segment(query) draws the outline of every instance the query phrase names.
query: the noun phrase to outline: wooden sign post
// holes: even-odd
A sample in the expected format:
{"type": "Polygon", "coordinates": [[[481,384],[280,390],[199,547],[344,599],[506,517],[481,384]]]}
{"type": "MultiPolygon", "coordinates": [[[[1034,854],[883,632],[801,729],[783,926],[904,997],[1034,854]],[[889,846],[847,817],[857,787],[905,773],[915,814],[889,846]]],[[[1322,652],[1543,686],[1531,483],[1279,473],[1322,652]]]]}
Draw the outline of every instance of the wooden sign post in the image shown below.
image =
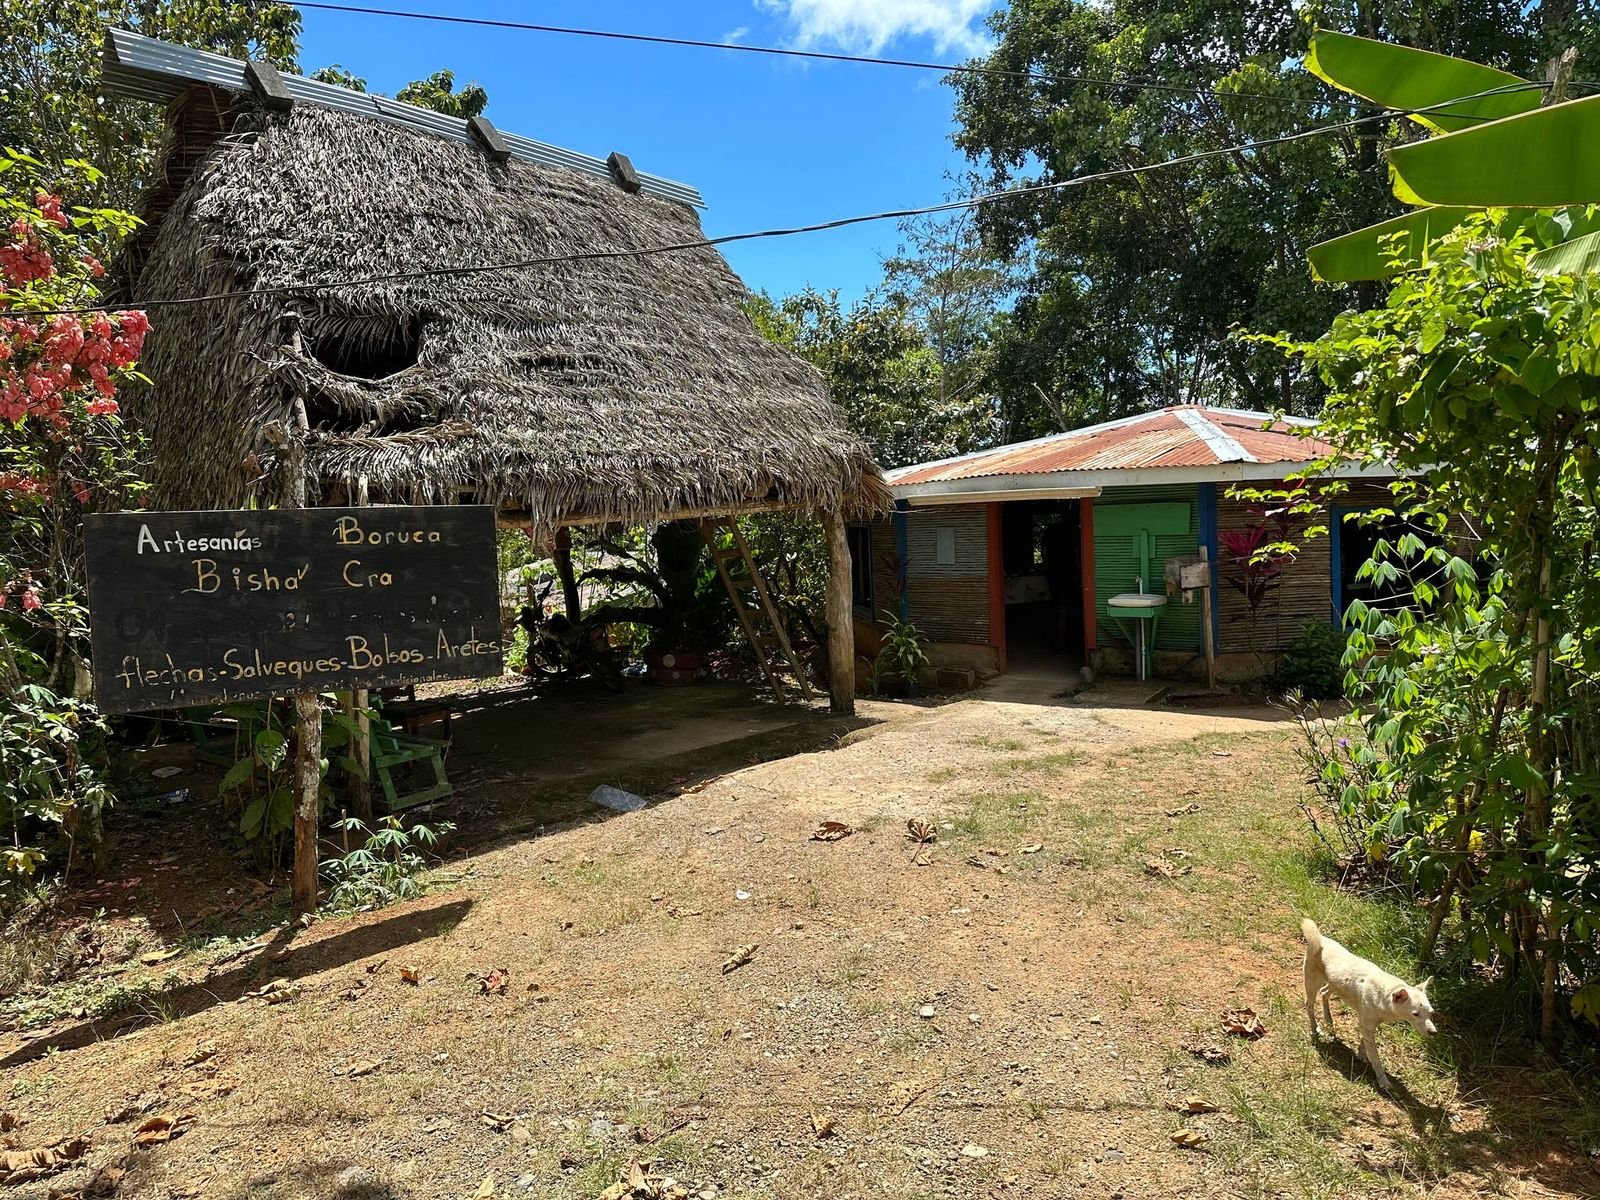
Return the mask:
{"type": "Polygon", "coordinates": [[[493,510],[487,506],[386,507],[104,514],[85,517],[85,529],[96,700],[104,711],[115,713],[216,704],[251,698],[293,695],[299,731],[295,747],[296,829],[295,904],[301,910],[315,906],[321,751],[321,693],[435,680],[494,677],[503,669],[493,510]]]}

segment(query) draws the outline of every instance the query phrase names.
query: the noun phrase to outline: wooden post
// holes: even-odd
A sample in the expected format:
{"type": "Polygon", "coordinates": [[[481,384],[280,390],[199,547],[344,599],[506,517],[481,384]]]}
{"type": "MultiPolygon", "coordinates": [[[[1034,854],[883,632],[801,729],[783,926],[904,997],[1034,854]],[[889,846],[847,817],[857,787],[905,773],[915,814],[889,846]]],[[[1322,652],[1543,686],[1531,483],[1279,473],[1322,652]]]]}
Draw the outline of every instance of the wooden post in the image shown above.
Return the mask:
{"type": "Polygon", "coordinates": [[[562,589],[567,618],[576,623],[582,618],[581,598],[574,572],[571,555],[571,538],[569,528],[564,526],[557,529],[554,536],[552,558],[562,589]]]}
{"type": "MultiPolygon", "coordinates": [[[[350,748],[350,759],[361,767],[361,774],[349,776],[348,783],[352,808],[358,819],[370,824],[373,818],[370,743],[370,695],[368,689],[359,689],[346,694],[348,702],[346,712],[353,716],[356,728],[350,748]]],[[[369,489],[367,476],[362,475],[358,480],[354,500],[355,506],[364,507],[369,504],[369,489]]]]}
{"type": "Polygon", "coordinates": [[[1203,643],[1208,673],[1208,689],[1215,691],[1217,684],[1217,674],[1212,611],[1212,572],[1208,546],[1199,546],[1198,550],[1200,558],[1207,564],[1206,586],[1201,589],[1201,611],[1203,643]]]}
{"type": "Polygon", "coordinates": [[[855,666],[852,594],[852,566],[843,514],[837,510],[829,510],[823,518],[830,564],[826,609],[829,648],[831,709],[834,714],[851,716],[855,715],[855,666]]]}
{"type": "MultiPolygon", "coordinates": [[[[319,897],[318,866],[322,740],[321,704],[317,691],[304,691],[293,694],[296,727],[293,777],[294,799],[294,859],[292,869],[292,913],[299,915],[315,912],[319,897]]],[[[285,432],[283,450],[287,481],[284,508],[301,509],[309,506],[305,458],[305,438],[308,422],[303,401],[296,400],[297,428],[285,432]]]]}

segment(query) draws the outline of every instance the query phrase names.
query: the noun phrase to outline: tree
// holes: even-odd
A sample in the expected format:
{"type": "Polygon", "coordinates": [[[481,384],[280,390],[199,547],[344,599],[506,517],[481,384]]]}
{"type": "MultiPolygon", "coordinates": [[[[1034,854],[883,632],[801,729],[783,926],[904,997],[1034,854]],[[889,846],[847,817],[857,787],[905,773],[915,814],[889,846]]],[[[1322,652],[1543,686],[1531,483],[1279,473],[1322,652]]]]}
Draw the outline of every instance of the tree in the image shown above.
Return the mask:
{"type": "Polygon", "coordinates": [[[232,56],[261,58],[284,70],[295,71],[301,15],[290,6],[241,0],[0,0],[0,140],[56,167],[73,160],[95,162],[99,169],[92,194],[79,197],[86,206],[131,209],[156,163],[164,122],[160,108],[145,101],[102,97],[98,89],[106,26],[121,26],[149,36],[232,56]]]}
{"type": "Polygon", "coordinates": [[[1345,618],[1352,631],[1346,658],[1370,747],[1383,769],[1377,801],[1337,771],[1329,778],[1335,804],[1360,808],[1375,843],[1435,909],[1426,955],[1453,895],[1462,894],[1465,947],[1475,959],[1521,973],[1543,997],[1542,1032],[1551,1033],[1558,989],[1569,987],[1573,1011],[1600,1023],[1600,760],[1600,692],[1595,631],[1600,628],[1600,462],[1594,433],[1600,398],[1600,278],[1538,273],[1529,263],[1540,244],[1523,219],[1479,213],[1436,244],[1425,263],[1398,279],[1381,309],[1345,314],[1316,342],[1269,339],[1305,362],[1329,390],[1319,433],[1345,462],[1388,462],[1400,474],[1394,507],[1439,536],[1460,521],[1474,532],[1483,570],[1412,533],[1379,545],[1362,573],[1382,585],[1409,574],[1417,608],[1385,610],[1357,602],[1345,618]]]}
{"type": "Polygon", "coordinates": [[[947,215],[909,219],[899,227],[905,240],[884,263],[883,293],[915,319],[939,365],[938,398],[940,405],[977,400],[991,387],[996,317],[1017,287],[1019,277],[1016,263],[993,256],[982,243],[973,211],[964,208],[947,215]]]}
{"type": "MultiPolygon", "coordinates": [[[[137,495],[136,446],[118,418],[117,386],[132,374],[149,324],[143,311],[66,315],[52,310],[94,304],[108,246],[133,228],[135,221],[124,213],[67,205],[41,163],[15,151],[0,152],[0,502],[7,515],[0,527],[0,822],[7,828],[8,844],[0,855],[0,901],[33,876],[46,857],[42,842],[53,829],[73,843],[98,844],[99,809],[110,797],[96,764],[96,744],[105,726],[95,707],[78,696],[77,678],[87,655],[83,564],[79,532],[83,512],[129,506],[137,495]]],[[[69,170],[76,190],[94,191],[96,171],[79,162],[69,170]]]]}
{"type": "Polygon", "coordinates": [[[458,92],[454,91],[454,74],[449,70],[440,70],[424,80],[410,83],[397,93],[396,99],[429,108],[447,115],[465,118],[481,114],[488,104],[487,92],[475,83],[465,86],[458,92]]]}
{"type": "MultiPolygon", "coordinates": [[[[119,26],[149,36],[234,57],[263,59],[285,72],[297,73],[301,14],[289,5],[246,0],[0,0],[0,144],[13,146],[55,167],[70,161],[92,161],[99,167],[92,193],[77,197],[87,206],[132,211],[158,160],[165,119],[159,107],[145,101],[101,96],[99,84],[106,27],[119,26]]],[[[398,98],[459,117],[480,113],[487,104],[487,93],[475,84],[454,93],[452,73],[444,71],[403,88],[398,98]]],[[[335,64],[312,77],[364,92],[365,81],[335,64]]]]}
{"type": "MultiPolygon", "coordinates": [[[[429,108],[444,114],[463,118],[483,113],[488,103],[487,91],[474,82],[457,93],[453,91],[454,77],[452,72],[445,70],[436,73],[425,80],[411,82],[401,89],[396,98],[405,102],[429,108]]],[[[367,81],[335,63],[312,72],[310,78],[319,82],[329,83],[360,93],[368,93],[367,81]]]]}
{"type": "Polygon", "coordinates": [[[940,358],[903,297],[870,295],[845,312],[835,291],[825,294],[809,288],[778,303],[762,294],[751,301],[751,316],[765,337],[798,353],[822,371],[833,399],[844,409],[849,426],[865,440],[879,463],[890,468],[960,453],[994,443],[1000,427],[990,397],[980,389],[944,388],[940,358]]]}
{"type": "MultiPolygon", "coordinates": [[[[1373,294],[1315,287],[1303,256],[1306,246],[1398,212],[1375,169],[1379,150],[1400,134],[1399,122],[1385,123],[983,207],[980,222],[985,243],[1002,256],[1032,247],[1034,265],[1011,316],[1011,341],[1028,353],[1003,357],[1023,377],[1007,385],[1010,394],[1031,383],[1073,411],[1112,416],[1158,404],[1203,401],[1311,410],[1319,389],[1259,346],[1228,337],[1235,325],[1315,336],[1341,308],[1373,294]]],[[[1347,120],[1371,110],[1298,70],[1312,22],[1483,60],[1527,75],[1577,27],[1591,43],[1596,35],[1571,3],[1528,5],[1515,0],[1428,1],[1421,4],[1337,3],[1303,6],[1280,0],[1249,6],[1121,0],[1093,6],[1069,0],[1016,0],[990,17],[998,43],[983,65],[1017,74],[955,76],[957,143],[994,188],[1057,182],[1100,171],[1144,165],[1347,120]],[[1128,81],[1124,88],[1070,80],[1070,76],[1128,81]]]]}

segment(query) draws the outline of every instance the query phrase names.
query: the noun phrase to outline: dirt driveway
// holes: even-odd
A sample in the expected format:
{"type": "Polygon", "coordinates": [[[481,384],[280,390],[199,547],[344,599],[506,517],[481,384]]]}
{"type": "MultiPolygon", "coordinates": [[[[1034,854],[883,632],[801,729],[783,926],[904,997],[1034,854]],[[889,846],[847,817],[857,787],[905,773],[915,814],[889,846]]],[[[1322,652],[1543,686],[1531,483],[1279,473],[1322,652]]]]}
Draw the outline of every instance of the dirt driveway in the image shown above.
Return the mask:
{"type": "Polygon", "coordinates": [[[878,709],[893,720],[847,735],[837,747],[748,768],[640,811],[558,829],[475,856],[426,899],[359,919],[319,922],[278,962],[265,949],[184,977],[182,996],[119,1037],[44,1054],[36,1045],[5,1060],[20,1146],[89,1134],[84,1166],[10,1191],[22,1198],[83,1184],[98,1164],[123,1157],[146,1117],[192,1115],[176,1138],[127,1157],[126,1196],[292,1198],[599,1197],[630,1172],[659,1194],[726,1197],[1576,1196],[1597,1194],[1595,1100],[1550,1064],[1531,1066],[1500,1042],[1491,1057],[1439,992],[1445,1034],[1426,1050],[1404,1031],[1382,1040],[1396,1095],[1384,1099],[1343,1043],[1314,1048],[1298,1006],[1298,915],[1308,913],[1357,947],[1376,953],[1409,917],[1326,888],[1309,856],[1291,731],[1268,711],[1160,712],[1113,691],[1054,706],[971,700],[932,710],[878,709]],[[1225,1035],[1221,1013],[1249,1006],[1268,1030],[1257,1042],[1225,1035]],[[905,836],[908,817],[929,820],[938,837],[923,853],[905,836]],[[856,828],[837,842],[810,839],[830,819],[856,828]],[[245,997],[276,976],[289,1000],[245,997]],[[498,968],[510,977],[503,995],[479,982],[498,968]]]}

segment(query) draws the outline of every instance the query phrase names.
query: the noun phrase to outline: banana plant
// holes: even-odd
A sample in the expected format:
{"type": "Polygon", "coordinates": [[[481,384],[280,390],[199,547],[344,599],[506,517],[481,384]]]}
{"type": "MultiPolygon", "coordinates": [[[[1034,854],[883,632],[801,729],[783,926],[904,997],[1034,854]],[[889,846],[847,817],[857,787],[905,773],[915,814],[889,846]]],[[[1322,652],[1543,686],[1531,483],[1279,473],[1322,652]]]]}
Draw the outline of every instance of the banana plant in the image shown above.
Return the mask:
{"type": "Polygon", "coordinates": [[[1490,207],[1516,210],[1522,225],[1546,248],[1532,257],[1534,268],[1547,272],[1600,270],[1600,222],[1588,206],[1600,204],[1600,160],[1585,149],[1600,140],[1600,95],[1541,107],[1545,86],[1475,62],[1331,31],[1317,30],[1305,61],[1309,71],[1334,87],[1406,114],[1434,135],[1392,148],[1388,154],[1393,193],[1417,210],[1313,246],[1308,253],[1316,277],[1333,283],[1382,278],[1421,261],[1429,244],[1453,230],[1471,214],[1490,207]]]}

